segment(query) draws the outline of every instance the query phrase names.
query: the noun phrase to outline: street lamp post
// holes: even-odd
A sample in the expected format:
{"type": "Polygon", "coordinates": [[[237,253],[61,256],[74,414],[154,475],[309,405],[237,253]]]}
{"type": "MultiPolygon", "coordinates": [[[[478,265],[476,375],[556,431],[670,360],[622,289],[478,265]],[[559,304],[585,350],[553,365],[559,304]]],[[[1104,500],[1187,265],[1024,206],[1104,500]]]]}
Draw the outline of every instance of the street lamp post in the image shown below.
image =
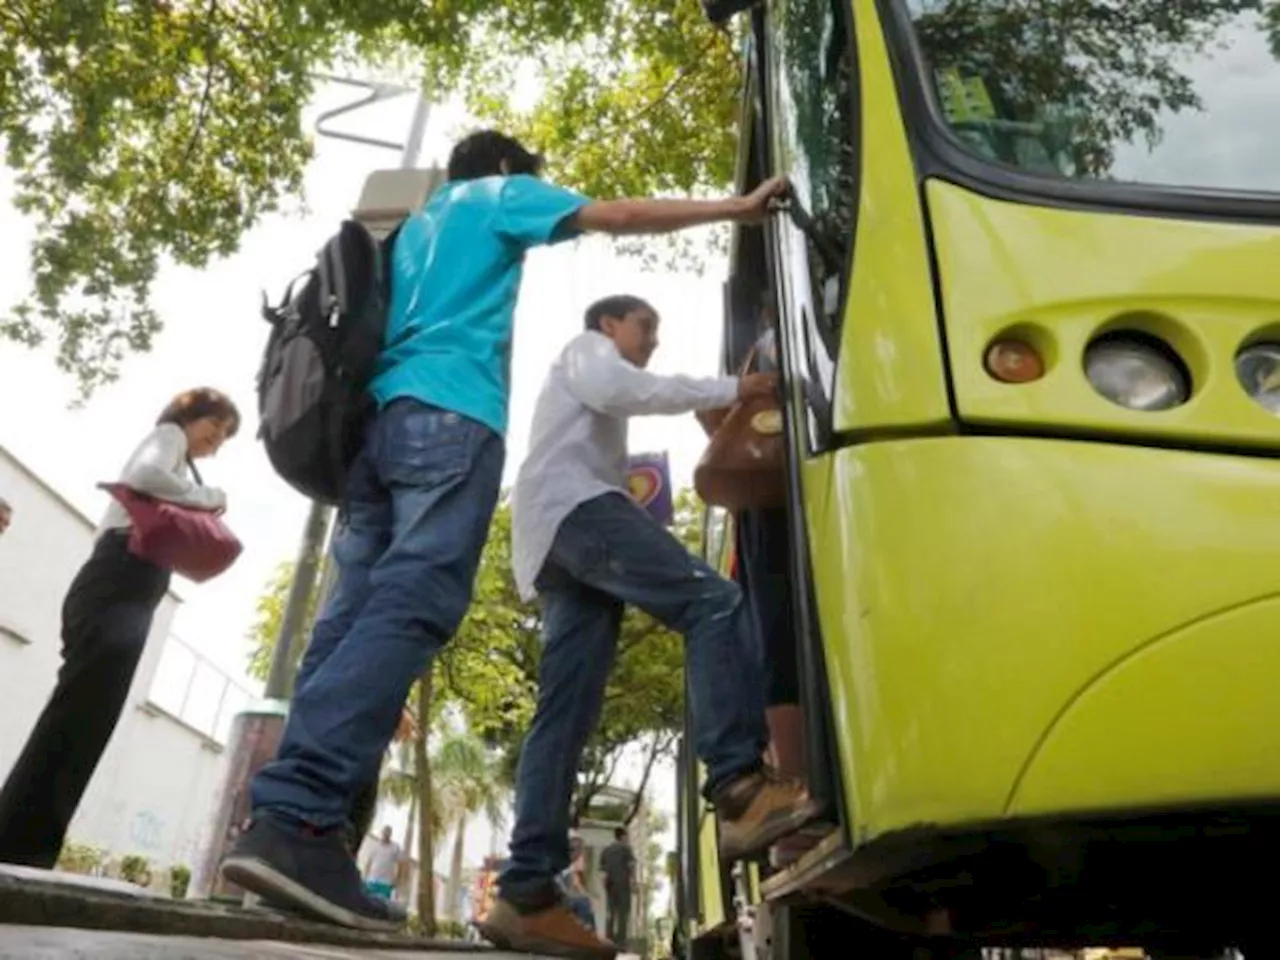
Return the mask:
{"type": "MultiPolygon", "coordinates": [[[[248,786],[256,773],[275,756],[283,730],[294,677],[294,652],[304,640],[311,597],[319,585],[322,601],[332,584],[333,562],[322,563],[333,512],[329,505],[311,502],[262,701],[235,717],[227,745],[229,762],[201,858],[191,886],[191,896],[241,899],[241,892],[219,880],[218,866],[252,812],[248,786]],[[316,584],[322,568],[325,572],[324,583],[316,584]]],[[[441,177],[439,171],[415,169],[430,113],[430,101],[419,92],[406,142],[399,144],[326,128],[326,122],[338,116],[390,98],[415,91],[406,88],[316,74],[317,79],[363,88],[369,93],[363,98],[322,114],[316,124],[318,134],[401,152],[399,171],[376,171],[367,179],[354,216],[376,236],[384,237],[401,217],[420,205],[441,177]]]]}

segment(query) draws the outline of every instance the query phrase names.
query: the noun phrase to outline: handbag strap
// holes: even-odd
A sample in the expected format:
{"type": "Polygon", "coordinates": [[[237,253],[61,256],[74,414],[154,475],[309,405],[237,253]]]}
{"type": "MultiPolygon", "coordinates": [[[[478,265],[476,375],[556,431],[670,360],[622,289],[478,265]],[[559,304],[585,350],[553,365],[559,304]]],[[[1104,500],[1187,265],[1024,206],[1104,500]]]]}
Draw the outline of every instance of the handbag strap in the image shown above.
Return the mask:
{"type": "Polygon", "coordinates": [[[187,465],[195,481],[198,486],[204,486],[202,477],[192,458],[188,455],[186,458],[187,465]]]}
{"type": "Polygon", "coordinates": [[[738,377],[740,378],[748,374],[758,354],[758,344],[754,342],[738,372],[738,377]]]}

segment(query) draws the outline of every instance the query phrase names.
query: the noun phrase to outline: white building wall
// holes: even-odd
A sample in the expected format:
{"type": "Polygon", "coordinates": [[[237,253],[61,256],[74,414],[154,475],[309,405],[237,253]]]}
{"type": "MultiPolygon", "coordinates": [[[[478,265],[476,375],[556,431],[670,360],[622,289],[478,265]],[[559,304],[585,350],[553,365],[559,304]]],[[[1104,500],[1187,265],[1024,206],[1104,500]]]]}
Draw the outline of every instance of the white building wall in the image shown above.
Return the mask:
{"type": "MultiPolygon", "coordinates": [[[[171,591],[160,605],[123,714],[68,833],[69,840],[104,848],[114,856],[141,854],[160,867],[178,863],[194,865],[226,763],[222,745],[232,715],[248,703],[250,694],[171,635],[171,625],[180,599],[171,591]]],[[[0,447],[0,494],[14,507],[13,525],[0,538],[0,703],[5,719],[0,725],[0,777],[6,777],[52,691],[61,662],[60,611],[65,591],[92,548],[95,525],[0,447]]]]}

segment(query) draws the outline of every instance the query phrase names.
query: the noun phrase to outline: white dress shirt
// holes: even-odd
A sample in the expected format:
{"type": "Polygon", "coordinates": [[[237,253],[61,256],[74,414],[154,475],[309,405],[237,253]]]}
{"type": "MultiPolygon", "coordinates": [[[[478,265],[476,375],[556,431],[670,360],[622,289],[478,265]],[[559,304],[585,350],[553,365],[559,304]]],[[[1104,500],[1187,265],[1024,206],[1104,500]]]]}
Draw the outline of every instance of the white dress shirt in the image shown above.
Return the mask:
{"type": "Polygon", "coordinates": [[[695,378],[682,375],[662,376],[643,371],[622,358],[609,336],[588,330],[569,343],[551,367],[535,407],[528,456],[520,468],[512,496],[512,545],[514,574],[522,600],[536,597],[535,581],[544,564],[561,522],[581,503],[611,492],[626,492],[628,466],[627,418],[642,415],[671,415],[730,406],[737,398],[738,378],[695,378]]]}

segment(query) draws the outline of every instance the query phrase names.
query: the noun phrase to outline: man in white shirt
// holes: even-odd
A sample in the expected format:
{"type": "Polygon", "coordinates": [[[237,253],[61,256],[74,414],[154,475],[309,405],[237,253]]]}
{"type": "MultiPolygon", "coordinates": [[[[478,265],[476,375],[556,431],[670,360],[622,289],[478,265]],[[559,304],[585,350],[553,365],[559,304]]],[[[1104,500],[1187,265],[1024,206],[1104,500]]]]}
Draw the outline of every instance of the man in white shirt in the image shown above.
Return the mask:
{"type": "Polygon", "coordinates": [[[387,900],[393,898],[401,857],[401,849],[392,839],[392,830],[390,826],[384,826],[380,838],[371,841],[368,845],[364,860],[364,876],[368,892],[387,900]]]}
{"type": "Polygon", "coordinates": [[[708,772],[705,793],[721,817],[721,853],[732,861],[760,852],[813,817],[817,809],[800,784],[778,777],[761,762],[768,736],[764,715],[764,685],[738,588],[695,557],[626,494],[628,417],[641,415],[680,414],[729,406],[737,399],[772,394],[777,388],[776,374],[704,379],[650,374],[645,369],[657,345],[658,316],[644,300],[620,295],[598,302],[586,311],[586,331],[574,339],[551,368],[535,409],[529,455],[519,471],[513,495],[513,564],[518,588],[526,600],[540,593],[544,605],[539,704],[520,758],[511,855],[499,879],[500,897],[482,930],[498,947],[589,960],[609,960],[618,948],[603,941],[588,947],[563,935],[555,877],[569,864],[569,811],[581,752],[596,723],[614,655],[625,603],[634,604],[685,636],[696,749],[708,772]]]}

